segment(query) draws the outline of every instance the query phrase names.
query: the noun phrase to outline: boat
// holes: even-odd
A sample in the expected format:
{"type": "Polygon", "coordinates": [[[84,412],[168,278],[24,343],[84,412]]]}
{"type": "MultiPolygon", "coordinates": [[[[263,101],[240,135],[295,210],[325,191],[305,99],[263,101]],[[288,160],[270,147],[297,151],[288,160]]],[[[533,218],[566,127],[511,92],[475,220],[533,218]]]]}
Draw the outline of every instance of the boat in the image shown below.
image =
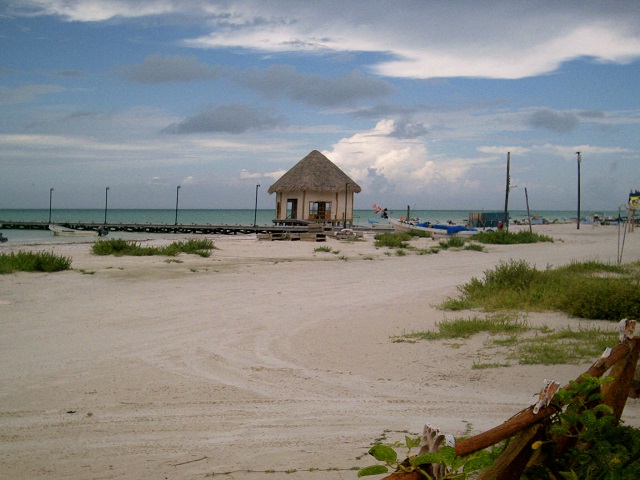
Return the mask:
{"type": "Polygon", "coordinates": [[[400,219],[389,218],[389,222],[396,233],[424,234],[437,235],[473,235],[478,233],[478,230],[474,228],[470,228],[462,225],[444,224],[431,224],[428,222],[412,222],[400,219]]]}
{"type": "Polygon", "coordinates": [[[391,226],[388,221],[382,222],[377,221],[369,219],[368,224],[369,228],[374,229],[382,229],[387,230],[391,229],[391,226]]]}
{"type": "Polygon", "coordinates": [[[48,228],[52,231],[55,236],[81,237],[82,236],[100,236],[108,234],[108,230],[104,227],[100,227],[96,230],[79,230],[66,227],[59,225],[49,224],[48,228]]]}

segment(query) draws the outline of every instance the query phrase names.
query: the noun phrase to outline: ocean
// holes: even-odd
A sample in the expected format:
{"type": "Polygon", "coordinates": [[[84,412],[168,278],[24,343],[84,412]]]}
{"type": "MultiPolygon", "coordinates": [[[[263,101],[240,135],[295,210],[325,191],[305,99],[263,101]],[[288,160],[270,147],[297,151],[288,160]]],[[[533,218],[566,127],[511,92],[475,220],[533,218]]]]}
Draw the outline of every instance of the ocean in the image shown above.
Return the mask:
{"type": "MultiPolygon", "coordinates": [[[[272,209],[192,209],[179,209],[178,214],[178,224],[253,225],[255,214],[256,225],[271,225],[276,212],[272,209]]],[[[176,209],[107,209],[107,224],[129,223],[174,225],[176,220],[176,209]]],[[[86,222],[103,223],[105,219],[105,209],[52,209],[51,214],[51,223],[68,222],[86,222]]],[[[469,213],[476,210],[411,210],[411,217],[434,223],[443,223],[449,221],[460,224],[469,217],[469,213]]],[[[13,221],[42,222],[49,222],[49,209],[0,209],[0,223],[13,221]]],[[[9,230],[0,228],[3,235],[13,241],[26,242],[32,241],[43,242],[54,241],[52,233],[45,230],[9,230]]],[[[354,226],[366,226],[373,222],[385,222],[382,218],[371,209],[354,211],[354,226]]],[[[531,211],[532,217],[538,216],[550,221],[576,218],[576,211],[539,211],[531,211]]],[[[142,237],[148,238],[153,234],[134,234],[123,232],[111,232],[112,236],[137,238],[142,237]]],[[[518,210],[510,210],[509,215],[512,220],[521,220],[526,218],[526,211],[518,210]]],[[[595,213],[607,216],[617,216],[617,211],[583,212],[581,216],[586,217],[595,213]]],[[[406,209],[388,209],[389,216],[395,217],[406,216],[406,209]]],[[[57,241],[70,241],[68,237],[57,237],[57,241]]]]}

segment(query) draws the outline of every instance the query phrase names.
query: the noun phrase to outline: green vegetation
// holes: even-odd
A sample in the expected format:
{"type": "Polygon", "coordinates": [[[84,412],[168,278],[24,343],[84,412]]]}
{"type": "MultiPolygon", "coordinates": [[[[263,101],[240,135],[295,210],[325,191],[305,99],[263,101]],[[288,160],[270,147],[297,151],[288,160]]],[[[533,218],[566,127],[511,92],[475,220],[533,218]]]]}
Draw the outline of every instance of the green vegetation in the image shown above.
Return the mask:
{"type": "Polygon", "coordinates": [[[129,241],[122,239],[114,238],[107,240],[102,240],[95,243],[92,248],[92,252],[97,255],[134,256],[151,256],[156,255],[171,256],[175,256],[180,253],[195,254],[204,257],[209,257],[212,253],[209,251],[216,248],[211,240],[206,239],[200,240],[191,239],[186,241],[178,241],[162,247],[142,246],[139,242],[129,241]]]}
{"type": "Polygon", "coordinates": [[[389,233],[385,232],[385,233],[376,234],[374,238],[374,247],[386,247],[394,249],[401,248],[408,248],[409,246],[408,242],[413,238],[411,234],[405,233],[389,233]]]}
{"type": "MultiPolygon", "coordinates": [[[[485,344],[486,348],[497,349],[495,355],[504,355],[507,360],[515,360],[520,364],[569,364],[587,361],[599,355],[609,346],[616,342],[617,333],[614,329],[608,330],[597,328],[583,328],[576,330],[569,328],[554,330],[548,327],[533,328],[526,321],[511,313],[499,313],[483,318],[477,316],[445,320],[436,324],[436,330],[412,332],[392,337],[392,341],[396,343],[406,342],[413,343],[422,340],[436,340],[467,339],[474,335],[485,333],[490,335],[485,344]]],[[[474,363],[473,368],[494,368],[500,366],[509,366],[509,363],[474,363]]]]}
{"type": "Polygon", "coordinates": [[[332,248],[328,246],[321,246],[314,249],[314,252],[324,252],[328,253],[332,252],[332,248]]]}
{"type": "Polygon", "coordinates": [[[404,334],[398,337],[393,337],[394,342],[425,340],[460,339],[465,339],[482,332],[493,334],[515,334],[524,332],[531,329],[526,322],[518,319],[513,315],[509,314],[496,314],[490,317],[482,318],[477,316],[444,321],[436,323],[437,331],[426,331],[404,334]]]}
{"type": "Polygon", "coordinates": [[[484,244],[523,244],[543,242],[554,242],[551,237],[523,230],[515,233],[502,230],[504,231],[481,232],[471,237],[472,239],[484,244]]]}
{"type": "Polygon", "coordinates": [[[550,479],[561,478],[569,480],[587,479],[594,480],[629,479],[640,478],[640,429],[618,424],[611,408],[602,403],[601,385],[611,380],[583,376],[581,382],[571,381],[568,388],[560,389],[554,397],[554,403],[567,406],[552,418],[546,433],[547,442],[538,441],[531,444],[534,450],[541,449],[545,452],[542,457],[547,459],[540,464],[527,468],[522,478],[537,479],[550,479]],[[559,443],[570,438],[569,449],[559,443]]]}
{"type": "Polygon", "coordinates": [[[0,274],[6,274],[18,271],[31,272],[39,271],[40,272],[55,272],[71,269],[71,258],[56,255],[45,251],[33,252],[18,251],[17,253],[12,252],[0,254],[0,274]]]}
{"type": "Polygon", "coordinates": [[[442,249],[457,248],[462,248],[465,244],[465,240],[461,237],[457,235],[448,236],[446,240],[442,240],[438,243],[442,249]]]}
{"type": "MultiPolygon", "coordinates": [[[[584,376],[578,381],[571,381],[568,387],[559,389],[553,399],[553,404],[557,406],[557,410],[538,432],[538,439],[530,445],[531,450],[520,452],[531,456],[528,465],[520,478],[542,480],[562,479],[569,480],[587,479],[594,480],[632,479],[640,478],[640,429],[618,424],[612,409],[602,403],[601,386],[611,380],[584,376]]],[[[363,468],[358,473],[358,477],[383,474],[393,471],[406,472],[420,472],[420,478],[433,478],[432,466],[439,466],[443,479],[465,479],[476,478],[480,472],[495,464],[504,447],[504,443],[495,444],[490,450],[482,450],[467,457],[456,457],[454,448],[447,446],[441,448],[436,452],[412,456],[412,450],[420,447],[420,438],[406,435],[404,441],[390,443],[384,435],[377,439],[368,453],[380,463],[363,468]],[[396,453],[401,449],[406,451],[406,457],[396,453]]],[[[478,368],[492,368],[490,364],[478,368]]]]}
{"type": "Polygon", "coordinates": [[[533,311],[559,310],[573,316],[591,319],[618,320],[625,318],[640,318],[640,262],[625,266],[616,266],[594,261],[583,263],[573,263],[567,266],[542,270],[532,267],[522,260],[512,260],[508,262],[502,262],[492,270],[485,271],[483,281],[476,278],[458,288],[463,298],[456,300],[448,300],[441,305],[442,308],[459,309],[461,304],[466,308],[483,308],[487,311],[523,309],[533,311]]]}
{"type": "Polygon", "coordinates": [[[479,471],[492,465],[497,455],[497,450],[490,451],[482,450],[466,457],[456,457],[455,448],[448,446],[442,447],[439,451],[411,456],[412,449],[420,447],[421,437],[410,437],[406,435],[403,443],[397,442],[390,444],[377,443],[367,452],[378,461],[383,463],[369,466],[359,470],[358,477],[384,474],[390,471],[415,472],[420,472],[424,478],[432,478],[431,464],[443,464],[444,479],[454,479],[465,480],[474,477],[479,471]],[[398,455],[394,448],[406,448],[406,461],[398,455]]]}

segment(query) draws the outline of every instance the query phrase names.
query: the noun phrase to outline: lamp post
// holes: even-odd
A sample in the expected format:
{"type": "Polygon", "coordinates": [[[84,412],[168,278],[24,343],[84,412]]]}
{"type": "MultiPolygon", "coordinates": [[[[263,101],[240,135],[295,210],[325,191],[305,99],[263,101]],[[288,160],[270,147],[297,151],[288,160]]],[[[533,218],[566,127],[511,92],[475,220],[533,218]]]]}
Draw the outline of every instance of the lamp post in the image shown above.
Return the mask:
{"type": "Polygon", "coordinates": [[[254,228],[256,227],[257,223],[257,210],[258,196],[258,192],[260,185],[261,184],[257,184],[256,187],[255,201],[254,214],[254,225],[253,223],[254,228]]]}
{"type": "Polygon", "coordinates": [[[581,202],[581,185],[580,174],[581,156],[581,152],[576,152],[577,156],[577,182],[578,186],[577,193],[577,228],[579,231],[580,227],[581,202]]]}
{"type": "Polygon", "coordinates": [[[182,186],[178,185],[176,191],[176,202],[175,219],[175,223],[176,227],[178,223],[178,214],[179,196],[179,191],[181,187],[182,186]]]}
{"type": "Polygon", "coordinates": [[[104,221],[105,226],[107,222],[107,218],[108,200],[108,194],[109,188],[107,185],[105,192],[105,208],[104,221]]]}
{"type": "Polygon", "coordinates": [[[54,190],[54,188],[50,188],[50,194],[49,211],[49,223],[51,223],[52,211],[52,193],[54,190]]]}

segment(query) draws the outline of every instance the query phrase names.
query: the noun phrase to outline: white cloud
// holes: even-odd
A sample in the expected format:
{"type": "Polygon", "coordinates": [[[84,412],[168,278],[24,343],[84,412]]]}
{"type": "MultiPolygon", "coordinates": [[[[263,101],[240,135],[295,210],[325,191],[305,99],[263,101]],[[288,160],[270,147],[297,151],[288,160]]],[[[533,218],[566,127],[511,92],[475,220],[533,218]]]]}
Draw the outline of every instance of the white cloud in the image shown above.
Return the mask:
{"type": "Polygon", "coordinates": [[[467,176],[471,167],[492,160],[473,158],[444,158],[430,155],[424,141],[400,139],[391,135],[396,128],[393,120],[381,120],[372,131],[358,133],[348,138],[344,138],[334,145],[331,151],[324,152],[328,157],[364,188],[371,190],[372,183],[383,179],[388,186],[394,185],[408,192],[416,192],[433,185],[449,185],[471,181],[467,176]]]}
{"type": "Polygon", "coordinates": [[[478,77],[514,79],[551,73],[568,60],[587,56],[603,62],[627,63],[640,57],[640,34],[636,27],[640,20],[640,10],[635,2],[591,3],[586,6],[581,2],[549,2],[541,6],[535,2],[519,1],[507,2],[441,2],[405,1],[397,8],[389,9],[387,2],[370,0],[365,8],[358,2],[340,2],[338,12],[334,1],[303,2],[288,0],[269,2],[242,0],[223,3],[197,1],[147,0],[25,0],[15,9],[24,13],[58,15],[73,21],[104,21],[115,17],[128,18],[168,14],[178,14],[210,20],[211,33],[185,40],[186,45],[203,48],[243,48],[273,53],[296,52],[374,52],[388,57],[371,65],[371,69],[382,76],[420,78],[457,77],[478,77]]]}
{"type": "Polygon", "coordinates": [[[16,88],[9,88],[0,86],[0,104],[16,104],[32,102],[37,99],[38,96],[61,92],[65,91],[65,88],[55,85],[26,85],[16,88]]]}

